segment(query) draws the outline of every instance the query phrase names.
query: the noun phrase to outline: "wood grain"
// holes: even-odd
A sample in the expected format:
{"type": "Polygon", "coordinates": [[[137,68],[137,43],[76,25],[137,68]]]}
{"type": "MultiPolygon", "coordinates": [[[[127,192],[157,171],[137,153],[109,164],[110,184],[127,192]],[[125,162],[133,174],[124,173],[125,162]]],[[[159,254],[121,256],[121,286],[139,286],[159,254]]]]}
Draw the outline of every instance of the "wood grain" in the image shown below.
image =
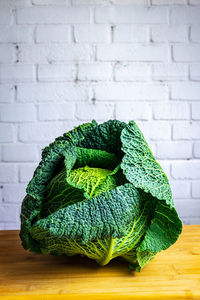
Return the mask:
{"type": "Polygon", "coordinates": [[[66,299],[70,300],[83,299],[156,299],[200,299],[200,225],[184,225],[183,232],[176,243],[168,249],[159,253],[140,273],[129,271],[127,262],[121,261],[118,257],[104,267],[99,266],[96,262],[80,256],[69,257],[63,256],[38,255],[24,250],[19,237],[19,231],[0,231],[0,299],[6,300],[23,299],[38,299],[66,299]]]}

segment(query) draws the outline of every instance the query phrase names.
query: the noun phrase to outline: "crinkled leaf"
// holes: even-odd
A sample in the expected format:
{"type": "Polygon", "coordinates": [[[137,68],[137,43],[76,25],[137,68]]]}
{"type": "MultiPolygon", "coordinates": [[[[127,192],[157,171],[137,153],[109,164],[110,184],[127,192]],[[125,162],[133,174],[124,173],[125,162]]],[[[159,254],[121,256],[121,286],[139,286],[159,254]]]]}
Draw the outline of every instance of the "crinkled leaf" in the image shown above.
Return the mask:
{"type": "Polygon", "coordinates": [[[131,184],[126,184],[117,188],[111,192],[112,197],[107,197],[108,193],[92,199],[91,202],[78,203],[69,209],[62,210],[65,214],[64,221],[67,220],[67,224],[58,224],[63,229],[58,231],[57,220],[61,220],[61,216],[53,214],[49,216],[50,220],[46,223],[45,219],[38,221],[33,227],[31,231],[31,235],[41,246],[42,253],[49,253],[55,255],[67,254],[66,255],[84,254],[91,258],[95,259],[99,264],[103,265],[110,261],[111,259],[121,255],[126,259],[129,257],[129,261],[133,261],[136,257],[136,252],[131,250],[139,245],[143,236],[147,230],[154,208],[154,201],[152,201],[152,196],[148,195],[141,191],[140,192],[133,188],[131,184]],[[117,194],[120,203],[118,205],[115,200],[117,194]],[[105,223],[105,218],[110,221],[105,223]],[[52,229],[55,222],[55,230],[52,229]],[[78,209],[78,215],[75,213],[78,209]],[[51,224],[50,229],[48,224],[51,224]]]}
{"type": "Polygon", "coordinates": [[[121,137],[122,145],[122,149],[125,154],[122,160],[121,167],[126,177],[135,187],[143,189],[146,192],[152,193],[150,194],[160,200],[165,200],[165,202],[171,206],[174,206],[170,186],[167,177],[164,172],[160,165],[156,161],[142,133],[134,121],[131,121],[122,131],[121,137]]]}
{"type": "Polygon", "coordinates": [[[64,237],[72,239],[81,240],[85,243],[91,240],[112,236],[114,237],[121,236],[126,230],[126,226],[138,212],[139,206],[139,192],[129,183],[126,184],[115,189],[105,192],[94,198],[90,199],[90,201],[78,202],[59,210],[45,218],[38,221],[34,224],[31,231],[38,230],[38,228],[46,230],[48,229],[53,235],[60,237],[64,236],[64,237]]]}
{"type": "Polygon", "coordinates": [[[166,249],[170,246],[176,241],[178,237],[181,232],[182,224],[178,217],[176,210],[173,208],[171,208],[163,202],[159,201],[155,209],[154,216],[148,229],[146,233],[144,241],[141,244],[138,249],[138,252],[148,250],[153,253],[166,249]]]}
{"type": "Polygon", "coordinates": [[[122,129],[126,127],[126,123],[118,121],[119,120],[109,120],[109,121],[102,123],[97,126],[95,121],[93,121],[92,126],[87,130],[86,131],[84,127],[77,127],[77,130],[73,130],[70,134],[70,137],[74,145],[78,146],[76,147],[81,147],[91,149],[95,149],[104,150],[110,153],[114,153],[120,160],[123,155],[123,153],[121,150],[121,142],[120,137],[122,130],[122,129]]]}
{"type": "Polygon", "coordinates": [[[125,154],[122,160],[121,167],[126,178],[137,188],[139,188],[150,194],[157,199],[157,204],[151,224],[148,229],[141,244],[137,249],[137,256],[140,266],[143,267],[150,259],[154,257],[157,252],[166,249],[174,243],[177,239],[182,230],[182,224],[174,207],[172,195],[168,180],[161,167],[156,161],[142,133],[133,120],[122,130],[121,138],[122,144],[122,149],[125,154]]]}

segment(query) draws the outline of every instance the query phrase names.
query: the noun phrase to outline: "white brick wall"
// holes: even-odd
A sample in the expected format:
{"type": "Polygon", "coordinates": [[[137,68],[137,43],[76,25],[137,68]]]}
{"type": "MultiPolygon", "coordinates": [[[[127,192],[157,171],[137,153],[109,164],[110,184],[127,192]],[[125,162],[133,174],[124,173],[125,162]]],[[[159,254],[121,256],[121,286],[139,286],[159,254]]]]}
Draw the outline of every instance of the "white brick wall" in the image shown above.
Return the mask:
{"type": "Polygon", "coordinates": [[[80,43],[78,42],[93,43],[106,43],[110,41],[110,27],[106,25],[100,24],[94,24],[88,25],[84,24],[74,25],[74,34],[75,42],[80,43]]]}
{"type": "Polygon", "coordinates": [[[151,31],[152,31],[151,35],[153,43],[154,42],[176,42],[174,43],[183,42],[187,42],[188,40],[188,26],[186,25],[153,25],[151,31]]]}
{"type": "Polygon", "coordinates": [[[122,24],[114,26],[114,33],[113,38],[114,42],[147,42],[149,38],[149,29],[147,25],[139,25],[125,24],[122,24]]]}
{"type": "Polygon", "coordinates": [[[200,0],[194,0],[23,0],[0,0],[0,161],[0,229],[9,229],[20,228],[19,217],[21,202],[25,194],[25,189],[41,157],[41,149],[60,135],[78,125],[94,118],[100,122],[110,119],[119,119],[127,122],[132,119],[138,123],[149,143],[154,154],[169,177],[177,210],[184,223],[200,224],[200,13],[200,0]]]}
{"type": "MultiPolygon", "coordinates": [[[[114,43],[112,44],[98,45],[97,48],[97,59],[100,61],[148,61],[146,62],[153,61],[167,61],[168,59],[168,53],[169,48],[165,45],[159,45],[161,44],[156,45],[142,44],[118,43],[114,43]]],[[[197,50],[196,56],[200,56],[200,55],[197,50]]]]}
{"type": "Polygon", "coordinates": [[[38,80],[42,82],[46,81],[50,82],[50,81],[54,82],[59,81],[57,82],[66,81],[72,81],[75,79],[76,75],[76,69],[75,65],[71,64],[50,64],[52,65],[46,64],[42,65],[42,63],[39,67],[38,65],[38,80]]]}
{"type": "Polygon", "coordinates": [[[68,25],[61,25],[57,24],[59,25],[41,25],[36,27],[36,42],[39,43],[62,43],[68,43],[70,40],[70,26],[68,25]]]}
{"type": "Polygon", "coordinates": [[[194,81],[196,80],[196,81],[200,80],[200,64],[191,64],[190,67],[190,79],[194,81]]]}

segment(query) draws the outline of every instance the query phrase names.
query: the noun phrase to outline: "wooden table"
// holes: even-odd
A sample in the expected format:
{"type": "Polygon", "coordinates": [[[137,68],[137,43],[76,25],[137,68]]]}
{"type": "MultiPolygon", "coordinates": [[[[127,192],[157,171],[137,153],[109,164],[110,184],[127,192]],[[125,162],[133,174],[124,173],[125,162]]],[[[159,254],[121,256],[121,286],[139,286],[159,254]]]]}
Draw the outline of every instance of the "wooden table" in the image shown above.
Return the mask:
{"type": "Polygon", "coordinates": [[[0,299],[7,300],[24,299],[62,299],[74,300],[77,299],[83,300],[90,299],[180,299],[200,299],[200,225],[187,225],[183,227],[183,232],[178,241],[167,250],[160,253],[139,273],[130,271],[127,263],[116,258],[104,267],[99,266],[96,262],[80,256],[69,257],[63,256],[58,257],[46,255],[39,255],[26,251],[22,248],[19,236],[19,231],[0,231],[0,299]]]}

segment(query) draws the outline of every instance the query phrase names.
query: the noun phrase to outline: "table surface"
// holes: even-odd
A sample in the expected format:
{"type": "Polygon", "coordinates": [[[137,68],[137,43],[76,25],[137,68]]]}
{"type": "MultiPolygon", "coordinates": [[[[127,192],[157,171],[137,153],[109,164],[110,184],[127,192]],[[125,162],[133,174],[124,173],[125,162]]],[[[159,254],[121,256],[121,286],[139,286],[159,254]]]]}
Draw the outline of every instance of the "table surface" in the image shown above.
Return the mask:
{"type": "Polygon", "coordinates": [[[148,265],[144,267],[140,273],[128,270],[128,263],[117,258],[104,267],[99,266],[96,262],[85,257],[77,256],[70,257],[64,256],[60,256],[40,255],[23,250],[19,236],[19,231],[0,231],[0,299],[4,299],[8,300],[15,299],[29,300],[36,299],[75,299],[131,299],[200,299],[200,225],[184,225],[182,233],[177,242],[168,249],[159,253],[148,265]]]}

